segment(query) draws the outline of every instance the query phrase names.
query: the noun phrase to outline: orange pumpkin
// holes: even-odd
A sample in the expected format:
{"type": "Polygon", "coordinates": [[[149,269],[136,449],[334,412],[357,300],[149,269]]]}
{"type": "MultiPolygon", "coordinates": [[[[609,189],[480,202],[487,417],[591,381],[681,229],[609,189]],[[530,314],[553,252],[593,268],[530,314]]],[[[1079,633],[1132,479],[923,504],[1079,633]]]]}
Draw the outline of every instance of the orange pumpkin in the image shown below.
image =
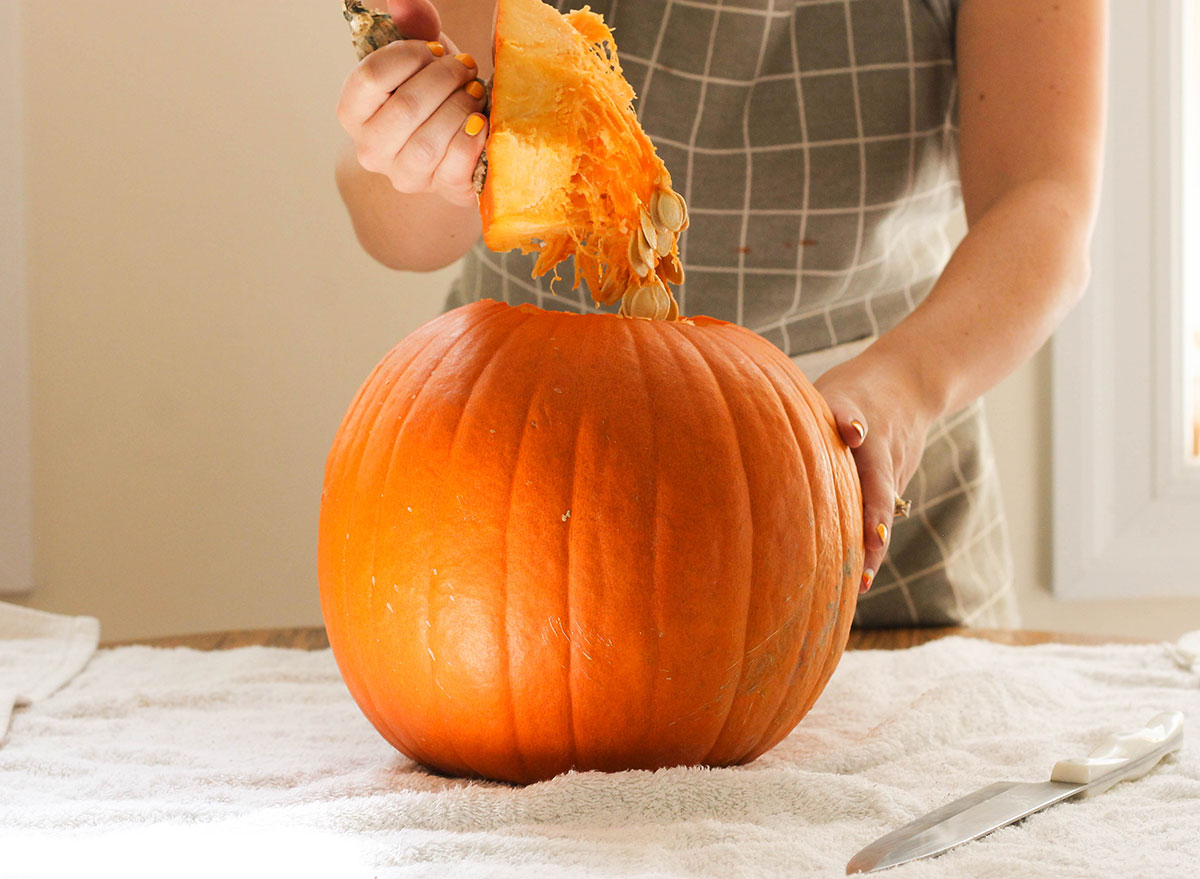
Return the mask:
{"type": "MultiPolygon", "coordinates": [[[[845,647],[862,571],[861,494],[854,462],[819,394],[782,351],[751,331],[712,318],[681,319],[668,285],[681,281],[677,235],[687,227],[686,207],[637,121],[608,27],[588,10],[561,15],[538,0],[499,0],[487,179],[480,201],[485,240],[492,248],[541,251],[535,275],[572,256],[598,302],[622,301],[621,314],[566,314],[484,300],[435,318],[397,345],[368,378],[340,426],[327,462],[320,521],[319,568],[322,609],[334,655],[353,697],[383,736],[405,754],[448,773],[530,782],[574,769],[617,770],[691,764],[726,765],[750,761],[786,736],[819,696],[845,647]]],[[[348,18],[377,34],[366,49],[396,37],[386,15],[367,13],[347,0],[348,18]]]]}
{"type": "Polygon", "coordinates": [[[328,458],[320,518],[319,567],[322,608],[332,650],[350,691],[370,721],[400,751],[443,772],[529,783],[571,769],[617,770],[691,764],[724,765],[751,761],[785,737],[818,697],[845,647],[862,571],[861,497],[855,466],[820,395],[781,350],[747,329],[710,318],[672,321],[560,313],[484,300],[441,315],[403,340],[380,363],[348,410],[328,458]]]}

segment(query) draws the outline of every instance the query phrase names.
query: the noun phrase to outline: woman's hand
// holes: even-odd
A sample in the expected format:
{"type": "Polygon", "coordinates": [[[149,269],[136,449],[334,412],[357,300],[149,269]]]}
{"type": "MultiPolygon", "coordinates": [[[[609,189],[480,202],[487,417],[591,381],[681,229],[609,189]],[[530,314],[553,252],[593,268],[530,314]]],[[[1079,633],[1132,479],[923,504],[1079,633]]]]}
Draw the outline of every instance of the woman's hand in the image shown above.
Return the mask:
{"type": "Polygon", "coordinates": [[[864,537],[864,574],[859,593],[868,589],[884,557],[891,533],[896,498],[901,495],[920,462],[928,429],[936,414],[927,403],[918,383],[909,379],[893,368],[885,368],[873,360],[869,349],[863,354],[831,369],[819,377],[815,384],[831,408],[840,434],[854,454],[863,493],[864,537]]]}
{"type": "Polygon", "coordinates": [[[484,92],[473,57],[460,52],[442,32],[439,16],[428,0],[391,0],[388,5],[401,33],[413,38],[393,42],[371,53],[346,77],[337,108],[337,118],[351,138],[358,161],[364,169],[386,176],[394,189],[405,194],[434,193],[456,206],[474,206],[477,201],[471,178],[486,138],[486,119],[483,115],[484,92]]]}

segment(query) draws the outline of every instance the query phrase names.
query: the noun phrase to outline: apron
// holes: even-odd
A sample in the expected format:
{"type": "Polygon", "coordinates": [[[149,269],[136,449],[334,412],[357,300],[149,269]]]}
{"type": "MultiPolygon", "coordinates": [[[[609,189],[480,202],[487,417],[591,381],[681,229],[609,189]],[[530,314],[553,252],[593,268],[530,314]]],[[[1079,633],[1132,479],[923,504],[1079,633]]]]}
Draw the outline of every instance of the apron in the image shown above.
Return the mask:
{"type": "MultiPolygon", "coordinates": [[[[638,95],[637,113],[689,207],[690,225],[680,242],[687,282],[675,291],[683,315],[708,315],[747,326],[782,348],[811,378],[856,353],[911,312],[930,290],[961,236],[962,208],[957,168],[954,0],[735,0],[586,0],[613,28],[624,73],[638,95]]],[[[903,495],[913,501],[913,515],[894,524],[889,551],[870,591],[860,598],[854,622],[861,627],[924,625],[1015,626],[1017,619],[1008,537],[982,400],[933,424],[920,466],[903,495]]],[[[445,303],[447,309],[485,298],[576,312],[613,311],[594,304],[584,285],[572,292],[569,281],[530,278],[535,257],[514,252],[496,255],[477,241],[445,303]]],[[[584,0],[558,0],[560,11],[579,7],[584,0]]],[[[569,262],[558,269],[563,279],[574,277],[569,262]]]]}

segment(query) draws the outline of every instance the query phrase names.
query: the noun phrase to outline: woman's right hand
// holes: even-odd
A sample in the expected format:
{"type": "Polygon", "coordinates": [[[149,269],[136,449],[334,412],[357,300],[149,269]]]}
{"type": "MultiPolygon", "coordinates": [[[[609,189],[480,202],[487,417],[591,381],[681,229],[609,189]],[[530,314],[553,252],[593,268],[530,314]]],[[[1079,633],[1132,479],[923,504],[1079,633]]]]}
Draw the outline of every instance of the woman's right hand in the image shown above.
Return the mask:
{"type": "Polygon", "coordinates": [[[483,89],[473,57],[460,52],[440,30],[440,19],[429,0],[389,0],[389,9],[401,33],[411,37],[384,46],[364,58],[345,80],[337,108],[337,118],[352,139],[358,161],[365,170],[385,175],[397,191],[405,193],[435,193],[454,205],[469,206],[477,203],[471,177],[487,136],[483,89]]]}

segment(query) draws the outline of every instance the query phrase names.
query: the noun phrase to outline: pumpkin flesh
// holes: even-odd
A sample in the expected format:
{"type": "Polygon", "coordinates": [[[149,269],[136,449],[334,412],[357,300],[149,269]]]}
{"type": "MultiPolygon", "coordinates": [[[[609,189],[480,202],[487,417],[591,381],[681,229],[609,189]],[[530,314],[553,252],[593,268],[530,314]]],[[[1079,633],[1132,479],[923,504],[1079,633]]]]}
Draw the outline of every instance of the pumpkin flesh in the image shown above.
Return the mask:
{"type": "MultiPolygon", "coordinates": [[[[616,302],[631,288],[645,283],[646,273],[639,274],[630,263],[630,242],[637,237],[642,211],[649,211],[656,191],[670,188],[671,177],[633,112],[634,91],[624,77],[612,33],[601,17],[586,8],[563,15],[540,0],[499,0],[495,30],[495,72],[492,84],[487,178],[480,196],[484,243],[497,253],[515,249],[540,254],[532,275],[544,275],[568,257],[575,257],[575,287],[584,279],[597,302],[616,302]]],[[[679,283],[677,234],[662,230],[670,239],[650,266],[665,282],[679,283]],[[664,260],[663,272],[657,273],[658,260],[664,260]]]]}

